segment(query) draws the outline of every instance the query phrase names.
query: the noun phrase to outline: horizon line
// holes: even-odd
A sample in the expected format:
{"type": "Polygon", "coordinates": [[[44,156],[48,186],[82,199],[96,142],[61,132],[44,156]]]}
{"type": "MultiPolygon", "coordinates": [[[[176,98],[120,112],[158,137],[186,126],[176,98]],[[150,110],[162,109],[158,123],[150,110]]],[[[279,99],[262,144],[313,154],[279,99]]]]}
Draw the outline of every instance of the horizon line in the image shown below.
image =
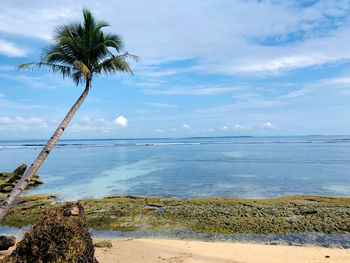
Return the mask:
{"type": "MultiPolygon", "coordinates": [[[[337,135],[313,134],[310,134],[306,135],[239,135],[217,136],[203,136],[181,137],[148,137],[126,138],[72,138],[60,139],[57,141],[80,141],[101,140],[99,141],[108,140],[146,140],[150,139],[154,140],[165,139],[194,139],[217,138],[246,138],[273,137],[315,137],[338,136],[350,136],[350,134],[346,135],[347,134],[337,135]]],[[[43,141],[49,140],[45,138],[22,138],[20,139],[1,139],[0,142],[19,141],[34,141],[38,140],[43,141]]]]}

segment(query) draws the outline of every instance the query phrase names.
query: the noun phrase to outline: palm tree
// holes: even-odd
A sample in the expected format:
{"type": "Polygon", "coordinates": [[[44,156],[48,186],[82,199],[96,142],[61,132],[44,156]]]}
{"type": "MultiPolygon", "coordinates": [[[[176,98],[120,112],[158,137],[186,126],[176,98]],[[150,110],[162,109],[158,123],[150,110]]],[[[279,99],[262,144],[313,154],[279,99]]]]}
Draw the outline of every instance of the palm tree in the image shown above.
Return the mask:
{"type": "Polygon", "coordinates": [[[37,157],[8,196],[2,203],[0,207],[0,221],[5,217],[8,211],[28,184],[32,177],[42,164],[50,152],[76,112],[88,94],[91,86],[92,78],[94,74],[107,74],[119,72],[133,73],[126,59],[138,60],[137,56],[132,55],[127,52],[121,53],[124,44],[119,35],[105,33],[101,30],[109,24],[102,22],[96,22],[90,11],[84,8],[83,12],[84,20],[84,24],[76,23],[57,27],[54,42],[51,46],[44,50],[42,58],[40,62],[35,62],[19,65],[17,69],[32,69],[47,66],[51,71],[61,73],[63,77],[71,77],[76,84],[85,83],[85,88],[83,92],[76,102],[67,114],[50,139],[37,157]],[[115,56],[112,51],[117,51],[115,56]]]}

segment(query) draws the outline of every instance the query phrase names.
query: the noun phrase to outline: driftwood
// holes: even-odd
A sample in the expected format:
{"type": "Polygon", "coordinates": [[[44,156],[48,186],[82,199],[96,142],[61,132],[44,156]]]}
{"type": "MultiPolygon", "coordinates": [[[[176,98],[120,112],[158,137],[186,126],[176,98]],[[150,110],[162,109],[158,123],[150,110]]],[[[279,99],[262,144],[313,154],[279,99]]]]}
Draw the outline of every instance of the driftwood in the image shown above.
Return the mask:
{"type": "Polygon", "coordinates": [[[64,262],[77,263],[98,263],[94,256],[94,249],[93,242],[88,231],[84,210],[80,203],[68,203],[63,206],[52,210],[45,216],[40,219],[24,236],[22,240],[17,246],[11,255],[5,258],[4,262],[9,263],[28,263],[41,262],[60,263],[64,262]]]}
{"type": "Polygon", "coordinates": [[[16,241],[16,238],[13,236],[0,236],[0,250],[6,250],[10,247],[14,246],[16,241]]]}

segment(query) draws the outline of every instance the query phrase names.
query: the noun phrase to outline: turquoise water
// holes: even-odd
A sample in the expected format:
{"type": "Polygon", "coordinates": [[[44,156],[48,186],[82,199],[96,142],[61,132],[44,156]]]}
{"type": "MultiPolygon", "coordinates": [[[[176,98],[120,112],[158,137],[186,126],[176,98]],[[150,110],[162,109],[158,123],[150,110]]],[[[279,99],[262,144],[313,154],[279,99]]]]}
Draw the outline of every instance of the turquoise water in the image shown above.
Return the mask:
{"type": "MultiPolygon", "coordinates": [[[[296,137],[247,137],[140,139],[116,140],[63,140],[58,142],[37,174],[46,182],[37,188],[29,190],[29,194],[44,193],[61,195],[63,200],[74,200],[87,197],[101,197],[117,194],[134,194],[148,196],[171,196],[185,198],[222,196],[248,198],[265,198],[283,195],[300,194],[319,194],[341,196],[350,196],[350,136],[298,136],[296,137]]],[[[11,171],[23,163],[30,164],[36,157],[45,141],[38,140],[26,141],[0,141],[0,171],[11,171]]]]}

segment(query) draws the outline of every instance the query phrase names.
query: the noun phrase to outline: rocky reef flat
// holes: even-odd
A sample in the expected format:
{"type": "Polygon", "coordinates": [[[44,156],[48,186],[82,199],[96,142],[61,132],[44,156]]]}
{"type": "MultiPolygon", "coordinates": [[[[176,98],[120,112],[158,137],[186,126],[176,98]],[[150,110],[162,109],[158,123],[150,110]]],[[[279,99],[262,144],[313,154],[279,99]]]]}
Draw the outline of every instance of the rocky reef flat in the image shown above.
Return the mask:
{"type": "MultiPolygon", "coordinates": [[[[147,197],[128,195],[117,195],[98,199],[83,199],[79,201],[84,207],[89,227],[94,230],[111,230],[126,231],[149,230],[171,231],[179,229],[187,229],[199,233],[216,234],[237,234],[241,233],[260,234],[276,234],[314,232],[330,234],[341,234],[350,232],[350,198],[325,196],[284,196],[276,198],[259,200],[227,198],[189,199],[185,200],[177,198],[161,197],[147,197]]],[[[15,227],[20,227],[35,223],[38,218],[55,207],[64,204],[55,201],[57,196],[39,195],[22,197],[2,222],[0,224],[15,227]]]]}
{"type": "MultiPolygon", "coordinates": [[[[22,177],[24,173],[27,168],[27,164],[23,164],[17,168],[12,172],[0,172],[0,193],[9,193],[15,187],[17,183],[22,177]]],[[[43,183],[42,179],[41,181],[38,175],[34,175],[30,181],[27,188],[31,188],[41,184],[43,184],[43,183]]]]}

